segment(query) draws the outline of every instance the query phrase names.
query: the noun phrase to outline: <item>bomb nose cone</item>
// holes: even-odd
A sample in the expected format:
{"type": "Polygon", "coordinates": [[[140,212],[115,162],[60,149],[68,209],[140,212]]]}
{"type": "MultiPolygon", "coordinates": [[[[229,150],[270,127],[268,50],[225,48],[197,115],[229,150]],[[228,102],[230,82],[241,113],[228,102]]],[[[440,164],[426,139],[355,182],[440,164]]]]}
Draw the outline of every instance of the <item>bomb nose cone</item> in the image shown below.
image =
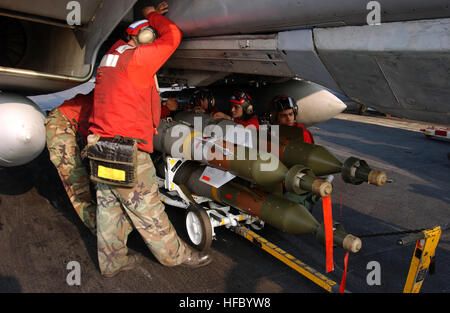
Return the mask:
{"type": "Polygon", "coordinates": [[[296,139],[288,143],[280,159],[287,167],[297,164],[302,164],[313,170],[316,175],[320,176],[332,174],[341,172],[342,164],[336,157],[323,147],[319,145],[305,143],[301,140],[296,139]]]}
{"type": "Polygon", "coordinates": [[[361,248],[362,247],[362,243],[361,239],[350,234],[344,238],[342,246],[343,246],[343,248],[350,252],[354,253],[358,252],[361,248]]]}
{"type": "Polygon", "coordinates": [[[350,183],[356,185],[360,184],[364,182],[378,186],[383,186],[387,181],[387,177],[386,173],[378,170],[374,170],[370,168],[368,164],[363,160],[359,159],[355,157],[349,157],[344,163],[342,173],[342,177],[345,182],[350,183]]]}
{"type": "MultiPolygon", "coordinates": [[[[353,235],[347,233],[341,224],[335,222],[333,225],[334,230],[333,231],[333,243],[338,246],[343,248],[348,251],[353,253],[357,253],[362,247],[362,243],[361,239],[353,235]]],[[[320,243],[324,245],[326,241],[325,238],[325,230],[323,222],[316,230],[316,240],[320,243]]]]}
{"type": "Polygon", "coordinates": [[[296,194],[303,194],[307,192],[311,192],[322,197],[325,197],[330,195],[333,189],[332,184],[328,181],[321,179],[316,178],[315,173],[311,169],[307,168],[299,164],[292,167],[287,173],[284,182],[287,191],[292,192],[296,194]]]}
{"type": "Polygon", "coordinates": [[[383,186],[387,181],[387,176],[385,172],[380,171],[376,170],[372,170],[369,174],[368,178],[368,182],[371,184],[378,186],[383,186]]]}
{"type": "Polygon", "coordinates": [[[318,179],[316,180],[315,180],[312,186],[312,192],[321,196],[322,197],[326,197],[331,195],[333,188],[331,183],[325,180],[318,179]]]}
{"type": "Polygon", "coordinates": [[[305,234],[314,233],[319,226],[318,222],[305,207],[288,199],[274,195],[270,195],[261,206],[260,213],[261,218],[268,223],[278,229],[291,234],[305,234]]]}

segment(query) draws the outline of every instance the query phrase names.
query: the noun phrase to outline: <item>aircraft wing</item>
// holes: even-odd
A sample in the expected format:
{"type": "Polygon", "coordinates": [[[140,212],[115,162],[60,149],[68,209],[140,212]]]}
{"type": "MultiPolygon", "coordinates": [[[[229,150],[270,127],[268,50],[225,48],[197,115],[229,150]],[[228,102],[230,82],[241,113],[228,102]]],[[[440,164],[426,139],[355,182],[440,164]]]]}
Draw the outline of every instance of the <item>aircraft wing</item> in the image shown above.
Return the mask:
{"type": "Polygon", "coordinates": [[[237,0],[219,1],[196,0],[192,1],[171,1],[168,15],[183,31],[184,39],[180,47],[166,65],[161,75],[161,81],[184,83],[191,85],[206,85],[217,82],[230,85],[230,73],[235,81],[241,79],[262,84],[288,77],[314,82],[346,96],[355,101],[377,109],[382,112],[413,119],[446,124],[450,124],[450,89],[450,13],[448,1],[440,0],[422,1],[418,0],[376,1],[347,0],[265,1],[237,0]],[[380,25],[367,25],[375,20],[379,13],[380,25]]]}

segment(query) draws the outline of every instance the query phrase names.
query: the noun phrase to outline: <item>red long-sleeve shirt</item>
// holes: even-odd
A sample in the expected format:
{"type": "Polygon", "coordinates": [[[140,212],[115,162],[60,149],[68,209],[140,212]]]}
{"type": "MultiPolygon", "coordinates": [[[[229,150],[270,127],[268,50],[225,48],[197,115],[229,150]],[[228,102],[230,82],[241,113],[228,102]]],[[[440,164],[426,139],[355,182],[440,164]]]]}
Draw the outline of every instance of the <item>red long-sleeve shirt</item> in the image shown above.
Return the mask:
{"type": "Polygon", "coordinates": [[[168,108],[167,106],[163,106],[162,105],[161,110],[160,118],[163,119],[169,116],[170,116],[171,112],[168,108]]]}
{"type": "Polygon", "coordinates": [[[250,125],[253,125],[258,131],[259,129],[259,123],[258,119],[256,115],[253,115],[252,117],[247,120],[235,119],[234,118],[234,122],[235,122],[246,127],[250,125]]]}
{"type": "Polygon", "coordinates": [[[138,148],[144,151],[153,152],[153,135],[159,124],[161,112],[161,103],[154,79],[155,74],[178,47],[182,37],[181,32],[174,23],[162,15],[152,12],[147,16],[150,26],[154,28],[159,36],[153,43],[140,45],[139,47],[133,47],[120,40],[114,44],[107,54],[103,58],[97,72],[93,111],[90,120],[90,132],[105,137],[112,137],[116,135],[141,139],[145,141],[138,143],[138,148]]]}
{"type": "Polygon", "coordinates": [[[312,135],[310,131],[305,127],[301,124],[296,122],[294,125],[294,127],[296,127],[302,129],[303,133],[303,139],[305,143],[310,143],[314,144],[314,140],[312,135]]]}
{"type": "Polygon", "coordinates": [[[57,109],[69,120],[72,125],[74,125],[78,133],[83,137],[87,137],[88,133],[89,124],[88,123],[92,108],[93,104],[93,98],[94,92],[92,91],[86,95],[82,94],[78,94],[73,98],[69,100],[64,101],[57,109]]]}

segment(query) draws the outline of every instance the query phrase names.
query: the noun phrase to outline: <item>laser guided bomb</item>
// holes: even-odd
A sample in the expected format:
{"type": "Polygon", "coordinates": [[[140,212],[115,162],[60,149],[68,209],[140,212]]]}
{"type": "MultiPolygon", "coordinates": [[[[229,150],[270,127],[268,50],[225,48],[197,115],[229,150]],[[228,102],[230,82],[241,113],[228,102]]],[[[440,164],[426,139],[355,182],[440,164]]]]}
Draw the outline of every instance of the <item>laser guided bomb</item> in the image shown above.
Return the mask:
{"type": "MultiPolygon", "coordinates": [[[[301,164],[296,164],[289,169],[273,154],[253,148],[249,130],[228,120],[220,119],[215,120],[204,114],[188,112],[180,112],[175,117],[176,121],[170,119],[161,121],[154,139],[154,149],[163,154],[154,160],[158,176],[165,180],[160,186],[164,185],[169,192],[163,191],[161,195],[163,202],[188,209],[188,214],[195,212],[194,225],[188,226],[190,222],[186,219],[188,233],[213,233],[209,224],[223,225],[227,223],[231,225],[237,221],[245,220],[253,226],[254,219],[265,222],[282,231],[293,234],[314,234],[319,242],[325,243],[325,227],[315,219],[304,205],[278,191],[281,186],[286,191],[295,194],[313,193],[322,197],[330,195],[333,187],[329,181],[318,179],[313,170],[301,164]],[[203,209],[192,211],[189,203],[196,204],[206,202],[210,205],[215,202],[239,210],[242,214],[234,215],[228,212],[219,214],[211,212],[223,211],[224,207],[208,210],[208,216],[203,209]],[[232,178],[215,185],[206,174],[209,167],[220,169],[218,176],[225,176],[230,173],[235,174],[232,178]],[[178,196],[173,197],[173,191],[178,196]]],[[[360,239],[346,233],[341,225],[335,224],[333,242],[349,251],[356,252],[362,247],[360,239]]],[[[335,167],[340,165],[337,161],[335,167]]]]}
{"type": "MultiPolygon", "coordinates": [[[[259,186],[267,188],[273,188],[274,184],[284,184],[288,190],[298,194],[306,192],[312,192],[323,197],[330,195],[332,191],[332,185],[327,181],[317,178],[311,170],[298,166],[287,169],[279,159],[272,154],[254,149],[247,146],[239,145],[213,137],[205,137],[203,132],[197,132],[189,123],[183,122],[162,120],[157,130],[158,134],[154,138],[154,149],[176,158],[195,160],[199,162],[231,173],[259,186]]],[[[236,130],[243,130],[242,126],[236,130]]]]}
{"type": "MultiPolygon", "coordinates": [[[[279,160],[288,168],[298,165],[302,165],[306,168],[311,169],[315,175],[320,176],[341,173],[343,180],[347,183],[356,185],[366,182],[378,186],[384,185],[387,181],[386,173],[370,168],[366,161],[354,157],[350,157],[342,163],[335,156],[322,146],[314,144],[304,143],[302,135],[298,128],[280,125],[278,135],[271,132],[259,132],[259,136],[257,140],[253,140],[255,146],[273,154],[278,156],[279,160]],[[272,151],[272,142],[276,142],[277,151],[272,151]]],[[[239,125],[232,121],[224,119],[214,119],[210,116],[202,113],[185,112],[181,112],[175,115],[176,120],[185,122],[191,125],[199,125],[199,131],[207,131],[209,127],[216,127],[220,128],[222,133],[226,136],[227,128],[231,129],[239,125]]]]}
{"type": "MultiPolygon", "coordinates": [[[[247,186],[243,183],[233,180],[217,188],[206,183],[201,180],[206,165],[193,161],[188,161],[178,167],[173,181],[184,188],[185,192],[199,196],[205,197],[238,209],[241,211],[257,217],[263,221],[284,232],[292,234],[315,234],[317,241],[322,244],[325,244],[325,235],[323,225],[318,222],[305,207],[300,204],[278,195],[268,193],[257,188],[252,188],[247,186]]],[[[361,240],[351,234],[347,234],[341,224],[336,224],[333,234],[333,240],[334,244],[354,253],[358,252],[362,245],[361,240]]],[[[164,161],[161,157],[155,164],[156,169],[159,176],[165,176],[164,165],[164,161]]]]}

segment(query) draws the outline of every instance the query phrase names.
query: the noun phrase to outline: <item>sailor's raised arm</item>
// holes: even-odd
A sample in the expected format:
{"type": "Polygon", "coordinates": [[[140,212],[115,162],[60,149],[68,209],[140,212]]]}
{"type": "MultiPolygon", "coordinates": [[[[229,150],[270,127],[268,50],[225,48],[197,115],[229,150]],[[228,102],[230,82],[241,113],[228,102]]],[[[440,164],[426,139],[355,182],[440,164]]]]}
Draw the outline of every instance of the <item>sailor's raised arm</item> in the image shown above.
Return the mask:
{"type": "Polygon", "coordinates": [[[136,48],[136,50],[130,62],[129,67],[133,69],[133,72],[139,72],[140,76],[148,78],[152,77],[158,71],[174,52],[181,42],[182,34],[178,27],[170,20],[157,12],[167,12],[168,8],[164,1],[158,5],[156,9],[152,7],[147,7],[142,10],[143,13],[147,13],[146,17],[150,25],[157,33],[158,38],[149,44],[143,44],[136,48]]]}

